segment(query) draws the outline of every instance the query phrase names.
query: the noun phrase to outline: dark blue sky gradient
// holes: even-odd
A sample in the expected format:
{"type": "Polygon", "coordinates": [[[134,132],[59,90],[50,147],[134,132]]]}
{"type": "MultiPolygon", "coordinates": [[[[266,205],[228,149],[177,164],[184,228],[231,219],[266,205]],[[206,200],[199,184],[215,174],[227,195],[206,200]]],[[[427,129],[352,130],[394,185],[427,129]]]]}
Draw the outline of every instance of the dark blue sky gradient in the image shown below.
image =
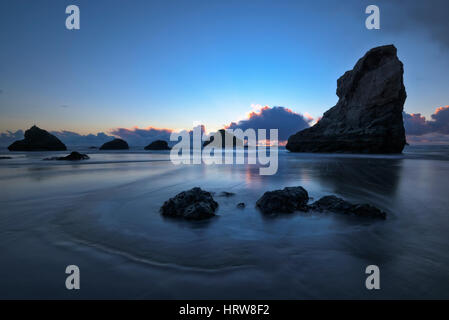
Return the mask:
{"type": "Polygon", "coordinates": [[[447,13],[447,1],[273,1],[251,0],[117,1],[37,1],[7,0],[0,3],[0,36],[2,43],[0,54],[0,131],[26,129],[34,123],[49,130],[68,130],[84,133],[108,132],[114,128],[151,127],[178,129],[190,129],[195,121],[202,121],[210,131],[243,119],[253,105],[284,106],[298,113],[307,113],[316,118],[336,103],[336,80],[347,70],[371,47],[392,43],[397,46],[399,56],[405,66],[405,81],[408,97],[405,108],[408,113],[420,113],[428,117],[439,107],[449,104],[448,94],[449,48],[447,13]],[[79,5],[81,12],[81,30],[71,32],[65,28],[65,7],[70,4],[79,5]],[[381,30],[366,30],[365,25],[365,9],[368,4],[377,4],[381,10],[381,30]]]}

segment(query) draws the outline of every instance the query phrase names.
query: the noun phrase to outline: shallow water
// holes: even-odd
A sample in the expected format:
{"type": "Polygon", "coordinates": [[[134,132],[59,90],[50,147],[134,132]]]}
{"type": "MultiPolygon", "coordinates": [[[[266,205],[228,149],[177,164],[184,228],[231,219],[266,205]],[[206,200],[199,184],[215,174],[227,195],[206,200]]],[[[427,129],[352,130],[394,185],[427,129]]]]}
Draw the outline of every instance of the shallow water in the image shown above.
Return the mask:
{"type": "Polygon", "coordinates": [[[105,152],[85,150],[92,159],[77,163],[46,161],[40,160],[59,153],[0,153],[14,158],[0,161],[0,181],[3,189],[0,195],[0,298],[169,298],[188,299],[251,298],[255,299],[378,298],[449,298],[449,220],[448,215],[449,151],[448,147],[408,147],[403,155],[389,156],[293,154],[280,150],[278,174],[271,176],[260,176],[256,165],[207,165],[174,166],[169,160],[167,152],[142,152],[137,149],[125,152],[105,152]],[[283,215],[272,218],[262,216],[254,207],[255,202],[265,191],[302,185],[314,199],[332,193],[353,202],[368,202],[388,212],[387,221],[377,221],[320,213],[283,215]],[[215,199],[219,204],[218,217],[204,222],[188,222],[162,218],[158,210],[165,200],[195,185],[215,193],[215,199]],[[71,264],[79,265],[81,272],[81,290],[65,290],[65,267],[71,264]],[[372,264],[379,265],[381,273],[381,289],[368,291],[365,287],[365,267],[372,264]],[[221,191],[235,192],[233,197],[218,197],[221,191]],[[246,202],[246,209],[236,209],[238,202],[246,202]]]}

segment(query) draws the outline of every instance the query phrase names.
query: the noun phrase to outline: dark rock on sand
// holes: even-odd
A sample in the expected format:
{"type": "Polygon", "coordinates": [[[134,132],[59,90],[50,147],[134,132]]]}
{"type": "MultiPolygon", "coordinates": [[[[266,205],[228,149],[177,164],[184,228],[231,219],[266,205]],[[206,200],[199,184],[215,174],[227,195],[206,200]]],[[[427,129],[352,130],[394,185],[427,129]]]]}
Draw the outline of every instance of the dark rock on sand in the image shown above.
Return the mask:
{"type": "Polygon", "coordinates": [[[12,159],[12,157],[2,156],[1,155],[0,160],[11,159],[12,159]]]}
{"type": "Polygon", "coordinates": [[[122,150],[129,149],[127,142],[121,139],[114,139],[114,140],[104,143],[100,148],[100,150],[122,150]]]}
{"type": "Polygon", "coordinates": [[[36,126],[32,126],[30,129],[26,130],[24,135],[25,139],[16,141],[7,148],[11,151],[62,151],[67,150],[66,146],[56,137],[45,130],[41,129],[36,126]]]}
{"type": "Polygon", "coordinates": [[[237,204],[237,208],[242,209],[246,207],[245,203],[242,202],[237,204]]]}
{"type": "Polygon", "coordinates": [[[146,150],[170,150],[170,147],[169,147],[167,142],[163,140],[157,140],[155,141],[154,141],[144,148],[146,150]]]}
{"type": "Polygon", "coordinates": [[[386,219],[386,213],[375,207],[371,205],[367,204],[353,204],[335,196],[332,195],[323,197],[310,205],[310,209],[318,211],[326,211],[338,213],[347,214],[363,217],[377,218],[382,219],[386,219]]]}
{"type": "Polygon", "coordinates": [[[43,160],[62,160],[73,161],[86,160],[90,158],[85,154],[82,154],[78,152],[75,151],[64,157],[56,157],[46,158],[43,160]]]}
{"type": "Polygon", "coordinates": [[[204,191],[198,186],[187,191],[184,191],[178,194],[164,203],[160,210],[163,216],[181,218],[192,220],[200,220],[209,218],[215,216],[215,212],[219,204],[212,197],[211,193],[204,191]]]}
{"type": "Polygon", "coordinates": [[[291,213],[295,211],[308,211],[307,203],[309,199],[307,191],[303,188],[299,186],[300,187],[287,187],[282,190],[278,190],[266,192],[264,194],[256,203],[256,207],[265,214],[278,213],[291,213]]]}
{"type": "Polygon", "coordinates": [[[402,115],[406,94],[403,82],[403,65],[397,56],[397,49],[392,44],[371,49],[356,64],[352,70],[346,72],[337,82],[337,95],[339,99],[336,105],[323,114],[322,119],[313,126],[297,133],[289,137],[286,148],[293,152],[336,152],[359,153],[401,153],[406,142],[402,115]]]}
{"type": "Polygon", "coordinates": [[[243,142],[239,138],[237,141],[237,138],[233,135],[227,132],[223,129],[220,129],[220,130],[211,136],[208,140],[203,143],[203,147],[205,147],[210,144],[212,143],[212,146],[224,148],[229,147],[227,148],[232,147],[230,148],[236,147],[238,141],[238,145],[243,146],[243,142]],[[232,144],[229,142],[232,141],[232,144]]]}

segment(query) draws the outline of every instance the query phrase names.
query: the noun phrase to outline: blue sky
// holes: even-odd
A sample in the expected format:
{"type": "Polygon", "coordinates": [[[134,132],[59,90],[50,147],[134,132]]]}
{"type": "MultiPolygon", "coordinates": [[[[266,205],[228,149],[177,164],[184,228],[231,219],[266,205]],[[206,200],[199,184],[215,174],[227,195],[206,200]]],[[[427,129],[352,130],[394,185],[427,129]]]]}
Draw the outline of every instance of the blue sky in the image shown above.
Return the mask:
{"type": "Polygon", "coordinates": [[[151,127],[189,130],[195,122],[203,122],[209,131],[218,129],[232,122],[244,119],[252,105],[284,106],[299,114],[307,113],[316,118],[336,103],[336,80],[372,47],[392,43],[398,48],[398,54],[405,66],[405,83],[408,96],[405,107],[407,113],[420,113],[429,118],[437,107],[448,105],[449,42],[446,1],[312,1],[217,0],[149,1],[124,0],[92,1],[37,1],[7,0],[0,3],[0,35],[3,42],[0,52],[0,131],[26,129],[35,123],[48,130],[68,130],[83,133],[109,132],[114,128],[151,127]],[[365,7],[373,2],[381,9],[381,30],[365,29],[365,7]],[[77,4],[81,12],[81,30],[65,29],[65,6],[77,4]]]}

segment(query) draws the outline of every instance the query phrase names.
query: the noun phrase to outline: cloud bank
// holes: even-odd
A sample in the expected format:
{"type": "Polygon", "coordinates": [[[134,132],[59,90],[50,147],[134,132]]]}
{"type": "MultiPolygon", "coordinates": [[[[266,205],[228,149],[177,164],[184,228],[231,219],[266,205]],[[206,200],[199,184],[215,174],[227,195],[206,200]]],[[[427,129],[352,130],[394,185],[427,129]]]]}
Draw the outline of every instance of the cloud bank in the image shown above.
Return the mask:
{"type": "Polygon", "coordinates": [[[248,115],[248,119],[243,120],[236,122],[232,122],[224,128],[229,129],[240,129],[245,130],[250,128],[255,129],[278,129],[278,139],[281,143],[286,141],[289,137],[291,135],[303,129],[308,128],[313,120],[311,116],[306,116],[296,113],[289,109],[284,107],[278,106],[270,107],[266,106],[257,111],[252,112],[248,115]]]}
{"type": "Polygon", "coordinates": [[[449,106],[436,108],[434,115],[433,113],[430,120],[427,119],[419,113],[413,114],[403,113],[404,119],[404,125],[407,136],[407,141],[410,143],[434,143],[438,144],[445,143],[449,143],[449,106]]]}

